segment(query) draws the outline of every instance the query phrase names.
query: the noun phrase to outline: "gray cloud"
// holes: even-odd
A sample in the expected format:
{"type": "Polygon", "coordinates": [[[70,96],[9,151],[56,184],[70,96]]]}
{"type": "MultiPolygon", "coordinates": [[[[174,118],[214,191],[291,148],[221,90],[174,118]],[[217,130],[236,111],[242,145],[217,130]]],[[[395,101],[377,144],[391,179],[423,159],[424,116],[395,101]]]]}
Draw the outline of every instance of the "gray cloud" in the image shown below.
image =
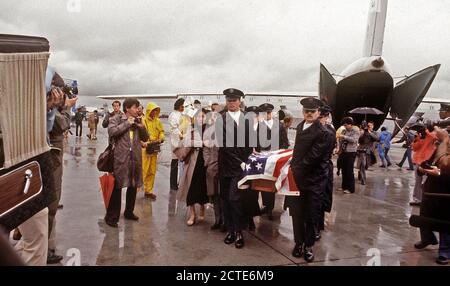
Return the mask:
{"type": "MultiPolygon", "coordinates": [[[[5,0],[0,3],[0,25],[3,33],[16,33],[46,36],[51,43],[52,51],[50,64],[54,66],[66,77],[79,79],[82,94],[159,93],[184,92],[220,92],[224,87],[233,86],[252,91],[317,91],[319,62],[324,63],[331,72],[339,73],[349,64],[361,56],[369,1],[354,0],[342,1],[323,0],[315,1],[275,0],[225,1],[187,0],[131,1],[81,0],[81,13],[69,13],[66,8],[68,1],[56,0],[28,1],[5,0]]],[[[384,55],[391,64],[395,75],[411,74],[432,64],[442,63],[442,67],[430,92],[430,96],[444,97],[450,86],[450,41],[446,29],[450,23],[445,11],[449,11],[450,3],[444,0],[427,1],[423,0],[400,1],[390,0],[385,38],[384,55]]]]}

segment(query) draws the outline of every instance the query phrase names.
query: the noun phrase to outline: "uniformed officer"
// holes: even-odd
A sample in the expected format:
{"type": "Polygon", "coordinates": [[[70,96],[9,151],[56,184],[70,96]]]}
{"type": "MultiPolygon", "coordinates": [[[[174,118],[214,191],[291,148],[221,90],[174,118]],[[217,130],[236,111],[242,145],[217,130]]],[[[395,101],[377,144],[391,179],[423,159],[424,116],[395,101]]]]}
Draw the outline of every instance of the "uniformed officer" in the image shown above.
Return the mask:
{"type": "Polygon", "coordinates": [[[312,248],[315,242],[315,227],[317,223],[322,206],[321,197],[323,185],[324,172],[321,167],[328,145],[326,139],[327,132],[325,128],[319,121],[319,107],[324,104],[319,100],[314,98],[307,98],[300,101],[302,102],[304,119],[297,127],[296,137],[291,164],[291,168],[293,173],[296,184],[300,192],[300,196],[287,196],[285,199],[285,207],[289,208],[289,212],[292,218],[294,234],[295,244],[292,254],[295,258],[303,255],[306,262],[311,262],[315,259],[312,248]]]}
{"type": "Polygon", "coordinates": [[[439,112],[439,116],[441,120],[446,120],[450,119],[450,104],[447,104],[441,103],[441,106],[439,112]]]}
{"type": "Polygon", "coordinates": [[[230,244],[234,242],[236,248],[242,248],[244,245],[244,239],[242,231],[248,224],[243,213],[242,204],[242,190],[238,190],[237,183],[242,176],[246,161],[253,150],[249,146],[249,120],[245,118],[245,112],[240,111],[241,99],[244,95],[242,91],[232,88],[222,91],[226,99],[226,105],[227,111],[222,114],[216,121],[216,134],[219,147],[219,177],[220,193],[223,203],[223,209],[225,221],[227,225],[228,233],[224,240],[225,244],[230,244]]]}
{"type": "MultiPolygon", "coordinates": [[[[274,106],[269,103],[264,103],[259,106],[260,115],[262,116],[262,120],[258,126],[258,145],[257,150],[258,152],[265,151],[270,151],[279,150],[280,140],[280,124],[278,119],[273,118],[273,113],[274,106]]],[[[275,192],[261,192],[262,201],[263,205],[261,212],[267,214],[269,220],[273,220],[273,216],[272,212],[274,207],[275,199],[275,192]]]]}
{"type": "Polygon", "coordinates": [[[336,131],[333,126],[331,121],[330,114],[332,110],[329,106],[325,104],[319,108],[320,115],[319,119],[321,123],[325,128],[327,132],[326,135],[327,148],[322,159],[323,159],[321,164],[324,172],[323,196],[322,203],[322,208],[319,214],[319,219],[318,224],[316,230],[316,241],[322,237],[320,233],[324,228],[324,224],[325,212],[331,212],[332,205],[333,183],[333,165],[332,158],[333,152],[336,146],[336,131]]]}
{"type": "MultiPolygon", "coordinates": [[[[256,227],[254,220],[255,216],[261,216],[261,210],[259,204],[259,192],[254,190],[249,189],[243,192],[243,211],[245,216],[248,221],[248,231],[255,231],[256,227]]],[[[260,110],[258,106],[250,106],[246,108],[246,118],[250,120],[249,140],[250,144],[248,145],[256,150],[257,144],[258,132],[257,134],[260,119],[259,112],[260,110]]]]}

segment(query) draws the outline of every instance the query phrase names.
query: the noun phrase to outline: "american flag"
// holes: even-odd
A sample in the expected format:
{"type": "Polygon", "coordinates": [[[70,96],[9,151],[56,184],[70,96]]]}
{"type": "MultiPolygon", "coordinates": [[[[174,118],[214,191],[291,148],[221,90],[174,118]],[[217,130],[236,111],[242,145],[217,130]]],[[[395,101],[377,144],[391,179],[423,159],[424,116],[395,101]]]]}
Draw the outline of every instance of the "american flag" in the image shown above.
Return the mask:
{"type": "Polygon", "coordinates": [[[278,194],[285,195],[297,196],[300,194],[295,184],[290,166],[293,150],[276,150],[278,151],[264,152],[250,155],[245,165],[245,169],[243,172],[243,178],[238,182],[238,186],[240,189],[244,189],[248,188],[248,182],[252,180],[261,179],[275,182],[275,187],[278,194]]]}

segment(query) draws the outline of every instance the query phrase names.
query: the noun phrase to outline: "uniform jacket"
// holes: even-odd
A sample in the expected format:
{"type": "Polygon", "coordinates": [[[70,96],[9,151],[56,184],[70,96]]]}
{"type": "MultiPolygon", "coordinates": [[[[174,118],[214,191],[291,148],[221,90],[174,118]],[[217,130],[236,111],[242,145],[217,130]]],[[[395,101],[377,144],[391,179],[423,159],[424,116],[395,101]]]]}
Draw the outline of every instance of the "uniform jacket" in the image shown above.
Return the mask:
{"type": "Polygon", "coordinates": [[[243,171],[241,167],[241,164],[246,162],[253,150],[249,145],[249,140],[250,124],[249,120],[245,119],[245,113],[241,111],[241,114],[239,118],[239,127],[232,117],[225,111],[221,116],[221,120],[216,120],[216,134],[219,146],[219,177],[236,177],[241,176],[243,171]],[[227,142],[227,133],[229,140],[232,142],[227,142]]]}
{"type": "Polygon", "coordinates": [[[256,149],[258,152],[263,151],[272,151],[280,149],[280,125],[279,120],[273,118],[273,124],[271,129],[265,121],[260,122],[257,129],[258,141],[257,139],[258,145],[256,149]]]}
{"type": "Polygon", "coordinates": [[[326,157],[326,153],[328,144],[326,139],[327,131],[317,119],[310,127],[305,130],[303,128],[305,121],[303,121],[298,125],[297,130],[291,165],[292,170],[298,187],[301,193],[304,189],[308,189],[319,184],[323,178],[323,170],[320,165],[326,157]]]}

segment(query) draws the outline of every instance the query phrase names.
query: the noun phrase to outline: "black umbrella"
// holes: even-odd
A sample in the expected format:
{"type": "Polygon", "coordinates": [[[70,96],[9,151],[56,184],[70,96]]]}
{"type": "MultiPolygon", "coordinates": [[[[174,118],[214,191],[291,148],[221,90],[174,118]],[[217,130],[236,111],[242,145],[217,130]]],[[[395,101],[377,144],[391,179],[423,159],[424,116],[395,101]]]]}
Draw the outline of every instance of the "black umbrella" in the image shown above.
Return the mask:
{"type": "Polygon", "coordinates": [[[363,114],[365,115],[365,119],[366,121],[367,117],[368,114],[373,115],[380,115],[384,114],[384,113],[376,108],[368,107],[360,107],[354,109],[349,112],[351,114],[363,114]]]}

